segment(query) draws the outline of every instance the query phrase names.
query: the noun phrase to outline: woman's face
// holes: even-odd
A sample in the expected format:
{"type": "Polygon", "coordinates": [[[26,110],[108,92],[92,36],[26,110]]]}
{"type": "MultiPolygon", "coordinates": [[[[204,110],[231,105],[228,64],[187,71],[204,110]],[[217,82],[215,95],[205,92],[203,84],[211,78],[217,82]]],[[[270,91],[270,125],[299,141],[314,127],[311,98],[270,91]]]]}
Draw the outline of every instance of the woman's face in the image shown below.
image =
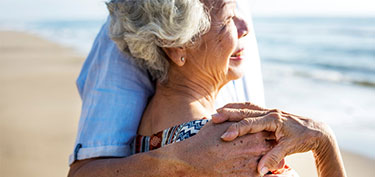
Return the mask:
{"type": "Polygon", "coordinates": [[[243,72],[240,66],[244,59],[242,55],[244,47],[241,43],[242,39],[248,32],[248,27],[246,22],[238,14],[235,0],[209,0],[205,3],[206,7],[212,7],[210,12],[211,18],[211,27],[208,33],[204,34],[199,42],[199,47],[187,49],[187,57],[192,59],[185,64],[190,64],[194,66],[195,70],[200,70],[191,72],[198,72],[200,71],[205,75],[217,81],[226,82],[242,77],[243,72]]]}

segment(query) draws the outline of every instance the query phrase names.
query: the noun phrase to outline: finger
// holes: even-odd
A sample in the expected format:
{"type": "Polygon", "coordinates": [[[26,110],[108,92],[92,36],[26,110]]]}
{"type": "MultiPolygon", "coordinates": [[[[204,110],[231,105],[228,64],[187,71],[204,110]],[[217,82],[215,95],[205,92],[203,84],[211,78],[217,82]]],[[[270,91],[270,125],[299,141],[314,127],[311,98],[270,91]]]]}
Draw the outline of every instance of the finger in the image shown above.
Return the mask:
{"type": "Polygon", "coordinates": [[[232,124],[221,137],[223,141],[231,141],[238,137],[238,136],[242,136],[249,133],[256,133],[264,130],[269,131],[276,131],[277,126],[270,116],[262,116],[264,117],[248,118],[244,119],[239,122],[235,123],[232,124]]]}
{"type": "Polygon", "coordinates": [[[285,159],[282,159],[279,164],[278,164],[276,168],[278,169],[276,170],[280,169],[283,169],[286,163],[285,164],[285,159]]]}
{"type": "Polygon", "coordinates": [[[279,143],[267,153],[267,154],[262,157],[258,164],[258,172],[262,175],[266,174],[269,170],[270,171],[278,169],[279,164],[281,163],[287,154],[287,151],[288,153],[290,147],[287,142],[282,140],[284,139],[280,139],[279,143]]]}
{"type": "Polygon", "coordinates": [[[282,114],[287,117],[290,118],[297,117],[295,118],[302,119],[307,119],[303,117],[298,115],[292,114],[288,112],[283,111],[278,109],[269,109],[269,112],[273,112],[277,113],[282,114]]]}
{"type": "Polygon", "coordinates": [[[216,111],[220,114],[213,116],[213,119],[214,123],[221,123],[225,121],[239,121],[245,118],[253,117],[257,117],[266,115],[268,113],[267,111],[263,111],[247,109],[243,109],[227,108],[221,108],[216,111]]]}
{"type": "Polygon", "coordinates": [[[298,176],[292,176],[295,174],[292,174],[292,175],[288,173],[289,174],[267,174],[263,176],[266,177],[300,177],[298,176]]]}
{"type": "Polygon", "coordinates": [[[226,121],[227,120],[229,119],[223,115],[219,114],[220,113],[216,113],[212,115],[211,116],[212,119],[211,119],[213,123],[221,123],[226,121]]]}
{"type": "Polygon", "coordinates": [[[268,109],[262,107],[257,105],[250,102],[242,102],[240,103],[231,103],[227,104],[222,108],[227,108],[244,109],[250,109],[262,111],[268,111],[268,109]]]}
{"type": "Polygon", "coordinates": [[[221,137],[222,140],[227,141],[231,141],[238,137],[239,133],[238,123],[233,123],[226,131],[221,137]]]}

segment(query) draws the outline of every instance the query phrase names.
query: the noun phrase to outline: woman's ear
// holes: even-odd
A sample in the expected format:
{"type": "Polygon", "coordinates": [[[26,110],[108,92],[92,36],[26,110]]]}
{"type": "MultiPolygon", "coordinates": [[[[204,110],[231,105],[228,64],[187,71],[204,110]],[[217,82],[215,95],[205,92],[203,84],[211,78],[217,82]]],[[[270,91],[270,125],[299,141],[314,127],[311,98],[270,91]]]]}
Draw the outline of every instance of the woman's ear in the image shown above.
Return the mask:
{"type": "Polygon", "coordinates": [[[185,64],[186,60],[185,53],[185,49],[182,47],[177,47],[175,48],[162,48],[162,49],[172,62],[181,67],[182,66],[185,64]]]}

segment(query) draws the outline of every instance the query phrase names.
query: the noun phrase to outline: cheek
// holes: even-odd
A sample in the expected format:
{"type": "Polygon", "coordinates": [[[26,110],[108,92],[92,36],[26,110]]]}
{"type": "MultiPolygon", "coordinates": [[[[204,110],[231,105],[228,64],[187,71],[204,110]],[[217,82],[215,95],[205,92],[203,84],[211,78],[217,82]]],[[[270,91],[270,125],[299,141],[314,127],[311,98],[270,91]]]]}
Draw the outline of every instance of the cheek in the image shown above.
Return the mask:
{"type": "Polygon", "coordinates": [[[235,52],[237,45],[238,40],[237,37],[237,33],[232,32],[231,34],[230,32],[228,39],[229,37],[228,41],[227,46],[228,44],[228,50],[230,50],[230,54],[228,55],[230,55],[234,52],[235,52]]]}
{"type": "Polygon", "coordinates": [[[214,31],[209,35],[205,37],[205,42],[200,46],[205,50],[201,50],[200,54],[204,54],[200,57],[205,56],[201,63],[197,64],[201,67],[208,69],[214,73],[214,75],[218,75],[227,74],[230,66],[230,57],[236,48],[237,42],[237,33],[236,28],[232,26],[227,26],[229,27],[219,34],[218,35],[219,31],[214,31]]]}
{"type": "Polygon", "coordinates": [[[214,45],[216,45],[215,50],[212,51],[215,57],[211,61],[211,66],[214,70],[215,75],[219,75],[221,77],[225,76],[224,77],[226,78],[228,73],[230,70],[230,57],[234,51],[235,49],[235,40],[232,35],[231,33],[226,33],[222,35],[221,35],[217,41],[214,45]]]}
{"type": "Polygon", "coordinates": [[[220,44],[221,47],[219,52],[221,56],[222,60],[225,60],[227,63],[230,59],[230,57],[235,50],[236,49],[237,39],[237,33],[232,30],[230,31],[228,30],[223,36],[221,41],[220,44]]]}

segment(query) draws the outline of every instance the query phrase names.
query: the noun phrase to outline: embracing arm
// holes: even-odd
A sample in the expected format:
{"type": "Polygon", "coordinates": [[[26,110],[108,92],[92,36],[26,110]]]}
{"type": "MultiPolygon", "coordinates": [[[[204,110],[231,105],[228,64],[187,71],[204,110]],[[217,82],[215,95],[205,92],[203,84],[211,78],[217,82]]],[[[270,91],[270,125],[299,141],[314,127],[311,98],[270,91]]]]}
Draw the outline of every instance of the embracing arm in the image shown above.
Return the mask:
{"type": "Polygon", "coordinates": [[[143,153],[136,154],[128,157],[120,158],[100,158],[78,161],[72,164],[69,173],[69,177],[101,176],[106,176],[110,177],[115,176],[150,176],[151,173],[153,177],[154,176],[174,176],[178,175],[179,176],[184,172],[188,171],[192,172],[193,168],[187,163],[187,159],[184,155],[177,152],[183,150],[187,146],[181,146],[181,143],[176,143],[171,145],[155,150],[143,153]]]}
{"type": "Polygon", "coordinates": [[[275,138],[268,132],[261,132],[237,138],[231,142],[223,142],[220,138],[221,134],[233,123],[214,124],[209,121],[199,132],[198,134],[186,140],[168,145],[158,149],[143,153],[138,154],[123,158],[107,158],[83,160],[73,163],[68,176],[72,177],[99,176],[153,176],[259,176],[257,169],[258,160],[272,148],[274,142],[266,141],[275,138]]]}

